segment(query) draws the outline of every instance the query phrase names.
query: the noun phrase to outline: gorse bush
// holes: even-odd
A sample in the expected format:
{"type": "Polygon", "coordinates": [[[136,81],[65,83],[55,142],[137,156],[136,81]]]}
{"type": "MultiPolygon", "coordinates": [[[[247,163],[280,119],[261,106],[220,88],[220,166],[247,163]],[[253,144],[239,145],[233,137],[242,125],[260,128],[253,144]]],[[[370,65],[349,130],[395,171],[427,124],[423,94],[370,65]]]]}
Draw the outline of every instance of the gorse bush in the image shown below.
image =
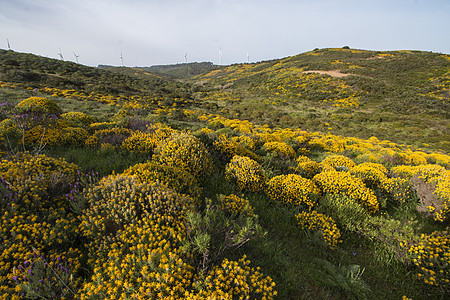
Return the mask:
{"type": "Polygon", "coordinates": [[[62,160],[58,160],[42,155],[34,156],[29,153],[21,153],[11,157],[9,160],[5,159],[0,161],[0,177],[3,177],[9,184],[17,200],[17,203],[24,207],[37,211],[41,208],[50,206],[53,201],[57,201],[58,197],[63,195],[69,184],[75,177],[77,167],[62,160]]]}
{"type": "Polygon", "coordinates": [[[222,210],[232,214],[245,214],[249,216],[251,216],[254,214],[254,210],[247,199],[239,197],[239,196],[232,194],[227,196],[223,195],[219,196],[219,201],[221,202],[221,206],[222,210]]]}
{"type": "Polygon", "coordinates": [[[323,172],[315,176],[313,180],[321,190],[323,194],[328,194],[343,193],[362,205],[366,210],[372,214],[376,213],[379,209],[379,203],[376,196],[373,191],[366,187],[364,183],[360,179],[353,177],[348,172],[329,171],[327,172],[323,172]]]}
{"type": "Polygon", "coordinates": [[[132,135],[132,131],[130,129],[124,128],[115,127],[115,128],[108,129],[96,130],[93,135],[92,135],[84,142],[87,146],[96,148],[103,144],[110,144],[113,146],[121,145],[123,141],[132,135]]]}
{"type": "Polygon", "coordinates": [[[77,296],[81,299],[113,298],[118,299],[177,299],[186,297],[191,292],[195,271],[188,263],[189,259],[183,254],[179,246],[182,237],[181,232],[166,224],[160,224],[144,216],[134,223],[126,224],[122,230],[118,231],[114,242],[104,249],[106,253],[95,260],[92,278],[86,282],[77,296]]]}
{"type": "Polygon", "coordinates": [[[250,267],[250,261],[246,259],[245,254],[239,261],[231,261],[227,259],[224,259],[221,264],[213,268],[210,273],[206,276],[205,283],[205,290],[199,293],[199,297],[207,299],[234,299],[237,297],[251,299],[273,299],[278,293],[274,290],[275,284],[270,277],[266,277],[256,269],[250,267]]]}
{"type": "Polygon", "coordinates": [[[133,224],[145,216],[149,220],[153,220],[156,224],[163,225],[169,223],[175,228],[179,228],[183,227],[182,221],[184,213],[193,205],[193,200],[188,197],[180,195],[173,191],[168,189],[165,184],[157,182],[149,182],[141,183],[135,178],[131,176],[121,175],[112,175],[101,180],[98,184],[87,191],[87,198],[89,206],[82,216],[82,227],[86,236],[92,237],[96,239],[103,237],[113,236],[127,224],[133,224]]]}
{"type": "Polygon", "coordinates": [[[213,145],[214,149],[224,155],[228,163],[235,155],[246,156],[257,161],[261,159],[257,155],[250,150],[243,146],[238,142],[227,138],[225,135],[219,134],[216,140],[214,140],[213,145]]]}
{"type": "Polygon", "coordinates": [[[29,130],[27,130],[24,136],[24,144],[28,146],[38,146],[42,147],[45,146],[66,145],[79,146],[84,145],[90,136],[89,135],[88,131],[83,128],[79,127],[64,127],[59,124],[56,124],[48,126],[39,125],[35,126],[29,130]]]}
{"type": "Polygon", "coordinates": [[[16,109],[17,109],[19,113],[31,113],[39,115],[43,114],[46,115],[58,115],[62,112],[60,107],[54,102],[44,97],[31,97],[21,101],[21,102],[16,105],[16,109]]]}
{"type": "Polygon", "coordinates": [[[129,151],[135,151],[147,154],[152,155],[155,149],[159,142],[169,137],[172,133],[176,132],[174,130],[161,124],[146,124],[145,132],[140,130],[134,131],[130,137],[123,141],[122,146],[125,149],[129,151]]]}
{"type": "Polygon", "coordinates": [[[450,292],[450,236],[448,231],[437,231],[427,235],[422,235],[419,242],[411,246],[408,251],[412,255],[414,264],[419,268],[419,278],[428,284],[440,287],[446,292],[450,292]]]}
{"type": "Polygon", "coordinates": [[[367,187],[372,188],[378,188],[384,182],[388,180],[387,174],[388,172],[387,168],[380,164],[376,163],[362,163],[351,168],[350,171],[353,176],[360,178],[363,180],[367,187]]]}
{"type": "Polygon", "coordinates": [[[258,163],[250,158],[244,156],[240,156],[236,155],[232,159],[229,164],[226,165],[225,174],[227,180],[231,181],[236,183],[239,189],[247,191],[254,192],[262,190],[267,179],[265,175],[264,171],[258,163]]]}
{"type": "Polygon", "coordinates": [[[195,177],[200,179],[212,172],[213,165],[210,155],[205,146],[201,143],[199,139],[194,136],[187,133],[179,132],[175,132],[156,147],[153,160],[158,163],[170,166],[177,167],[184,169],[195,177]]]}
{"type": "Polygon", "coordinates": [[[32,259],[25,261],[24,265],[19,265],[13,278],[19,290],[20,287],[21,294],[24,298],[33,299],[57,299],[72,298],[80,285],[79,279],[73,277],[74,267],[72,259],[58,257],[56,258],[47,259],[42,255],[35,254],[32,259]]]}
{"type": "Polygon", "coordinates": [[[323,166],[315,161],[312,160],[305,156],[301,155],[296,159],[297,165],[298,166],[294,168],[295,172],[300,173],[298,174],[305,178],[311,179],[323,170],[323,166]]]}
{"type": "Polygon", "coordinates": [[[330,249],[336,249],[338,245],[341,241],[340,239],[341,235],[339,230],[334,220],[330,217],[326,215],[319,213],[313,210],[311,211],[305,211],[298,214],[296,216],[298,223],[302,229],[304,229],[316,231],[320,231],[324,240],[330,249]]]}
{"type": "Polygon", "coordinates": [[[61,118],[67,122],[70,126],[77,127],[86,127],[87,130],[89,128],[89,124],[94,123],[95,119],[91,116],[85,113],[80,112],[76,112],[70,111],[72,112],[62,113],[61,118]]]}
{"type": "Polygon", "coordinates": [[[196,178],[185,170],[177,167],[158,164],[154,162],[147,162],[145,163],[137,164],[127,169],[122,173],[125,175],[131,175],[136,177],[141,182],[150,182],[159,181],[168,185],[168,187],[176,191],[181,194],[187,194],[196,199],[198,199],[200,195],[201,189],[196,178]]]}
{"type": "MultiPolygon", "coordinates": [[[[59,259],[71,265],[70,269],[61,273],[61,277],[65,275],[65,280],[76,274],[80,267],[81,253],[77,248],[76,239],[79,234],[78,226],[79,222],[70,211],[70,205],[65,199],[64,194],[68,189],[76,174],[76,165],[42,155],[34,156],[28,153],[21,153],[0,161],[0,185],[2,200],[1,208],[0,253],[0,294],[7,298],[13,298],[20,295],[32,298],[36,297],[53,295],[57,298],[63,295],[73,296],[73,292],[66,288],[61,280],[55,279],[54,272],[48,269],[42,259],[45,257],[46,263],[50,266],[59,259]]],[[[72,281],[74,289],[78,279],[72,281]]],[[[71,284],[66,280],[66,286],[71,284]]]]}
{"type": "Polygon", "coordinates": [[[1,149],[4,149],[9,151],[13,150],[14,152],[19,144],[20,145],[21,141],[23,137],[23,133],[13,120],[9,119],[5,119],[0,122],[0,141],[1,149]]]}
{"type": "Polygon", "coordinates": [[[325,166],[329,166],[335,169],[339,170],[339,168],[341,168],[350,169],[356,165],[351,159],[345,156],[341,155],[329,155],[320,163],[325,166]]]}
{"type": "Polygon", "coordinates": [[[296,158],[296,153],[292,147],[287,144],[283,142],[268,142],[263,145],[263,147],[266,151],[275,153],[279,155],[282,155],[289,158],[294,159],[296,158]]]}
{"type": "Polygon", "coordinates": [[[313,181],[294,174],[290,174],[288,175],[281,175],[274,177],[267,182],[266,191],[267,195],[273,200],[311,208],[315,205],[320,194],[320,191],[313,181]]]}
{"type": "Polygon", "coordinates": [[[153,154],[153,151],[157,145],[159,141],[153,134],[146,133],[139,131],[133,133],[130,137],[126,138],[122,143],[123,148],[129,151],[135,151],[151,155],[153,154]]]}

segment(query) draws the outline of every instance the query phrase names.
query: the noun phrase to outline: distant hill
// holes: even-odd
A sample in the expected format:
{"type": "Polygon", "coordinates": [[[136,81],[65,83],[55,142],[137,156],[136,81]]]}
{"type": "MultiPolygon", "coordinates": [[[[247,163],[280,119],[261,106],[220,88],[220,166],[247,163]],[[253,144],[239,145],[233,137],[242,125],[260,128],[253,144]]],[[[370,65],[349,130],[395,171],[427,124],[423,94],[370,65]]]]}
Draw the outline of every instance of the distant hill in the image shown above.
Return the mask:
{"type": "Polygon", "coordinates": [[[219,69],[221,67],[213,64],[212,62],[195,62],[191,63],[186,63],[171,65],[157,65],[149,67],[136,67],[145,71],[159,74],[173,78],[177,78],[184,79],[207,72],[219,69]]]}
{"type": "Polygon", "coordinates": [[[45,86],[46,87],[65,89],[72,89],[85,92],[108,93],[113,95],[128,94],[143,95],[157,97],[176,97],[187,96],[185,86],[176,82],[163,79],[159,76],[155,75],[151,76],[136,76],[125,67],[123,72],[114,72],[110,69],[106,68],[94,68],[72,62],[53,59],[32,54],[22,53],[0,49],[0,80],[15,83],[23,83],[36,88],[45,86]]]}

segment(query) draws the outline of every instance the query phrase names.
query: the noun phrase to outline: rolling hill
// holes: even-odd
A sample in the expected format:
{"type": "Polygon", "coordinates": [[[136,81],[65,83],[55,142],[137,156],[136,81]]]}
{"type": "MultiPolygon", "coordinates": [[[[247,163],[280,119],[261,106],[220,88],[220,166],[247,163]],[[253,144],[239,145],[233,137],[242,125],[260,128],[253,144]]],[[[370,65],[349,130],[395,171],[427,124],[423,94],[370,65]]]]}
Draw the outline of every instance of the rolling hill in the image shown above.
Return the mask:
{"type": "Polygon", "coordinates": [[[450,56],[443,54],[414,51],[371,51],[332,48],[315,50],[290,57],[262,62],[218,67],[208,63],[129,68],[109,66],[92,67],[0,49],[0,294],[2,299],[326,299],[446,299],[450,292],[450,155],[449,118],[450,56]]]}

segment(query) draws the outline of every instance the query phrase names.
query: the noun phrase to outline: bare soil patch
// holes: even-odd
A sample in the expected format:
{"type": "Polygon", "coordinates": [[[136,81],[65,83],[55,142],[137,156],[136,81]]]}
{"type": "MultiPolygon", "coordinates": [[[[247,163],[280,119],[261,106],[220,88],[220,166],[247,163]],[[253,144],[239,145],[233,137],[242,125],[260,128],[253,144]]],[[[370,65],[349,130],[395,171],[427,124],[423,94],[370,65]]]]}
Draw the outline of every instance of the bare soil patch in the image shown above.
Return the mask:
{"type": "Polygon", "coordinates": [[[338,70],[325,71],[315,70],[309,70],[307,71],[303,71],[303,73],[315,73],[328,75],[334,77],[344,77],[354,75],[356,74],[345,73],[342,73],[338,70]]]}

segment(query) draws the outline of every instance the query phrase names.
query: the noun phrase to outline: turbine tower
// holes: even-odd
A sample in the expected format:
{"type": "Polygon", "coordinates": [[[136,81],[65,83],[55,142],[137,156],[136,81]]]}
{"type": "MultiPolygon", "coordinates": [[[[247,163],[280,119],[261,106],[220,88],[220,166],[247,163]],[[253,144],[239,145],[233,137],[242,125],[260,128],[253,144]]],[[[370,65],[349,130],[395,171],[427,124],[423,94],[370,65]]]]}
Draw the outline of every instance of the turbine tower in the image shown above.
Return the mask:
{"type": "Polygon", "coordinates": [[[249,60],[250,56],[248,52],[247,53],[247,63],[249,63],[249,60]]]}
{"type": "Polygon", "coordinates": [[[59,46],[59,50],[58,54],[60,57],[60,59],[64,61],[64,58],[62,54],[61,48],[59,46]]]}
{"type": "Polygon", "coordinates": [[[11,50],[9,39],[7,37],[7,42],[8,50],[11,50]]]}
{"type": "Polygon", "coordinates": [[[188,53],[186,52],[184,56],[185,62],[186,64],[187,62],[187,57],[188,53]]]}
{"type": "Polygon", "coordinates": [[[223,64],[222,63],[222,50],[223,49],[219,48],[219,65],[223,64]]]}
{"type": "Polygon", "coordinates": [[[124,61],[122,52],[121,51],[120,60],[121,58],[121,64],[123,68],[124,65],[124,61]]]}
{"type": "Polygon", "coordinates": [[[76,63],[79,63],[78,59],[79,55],[77,55],[73,50],[74,57],[75,55],[76,63]]]}

